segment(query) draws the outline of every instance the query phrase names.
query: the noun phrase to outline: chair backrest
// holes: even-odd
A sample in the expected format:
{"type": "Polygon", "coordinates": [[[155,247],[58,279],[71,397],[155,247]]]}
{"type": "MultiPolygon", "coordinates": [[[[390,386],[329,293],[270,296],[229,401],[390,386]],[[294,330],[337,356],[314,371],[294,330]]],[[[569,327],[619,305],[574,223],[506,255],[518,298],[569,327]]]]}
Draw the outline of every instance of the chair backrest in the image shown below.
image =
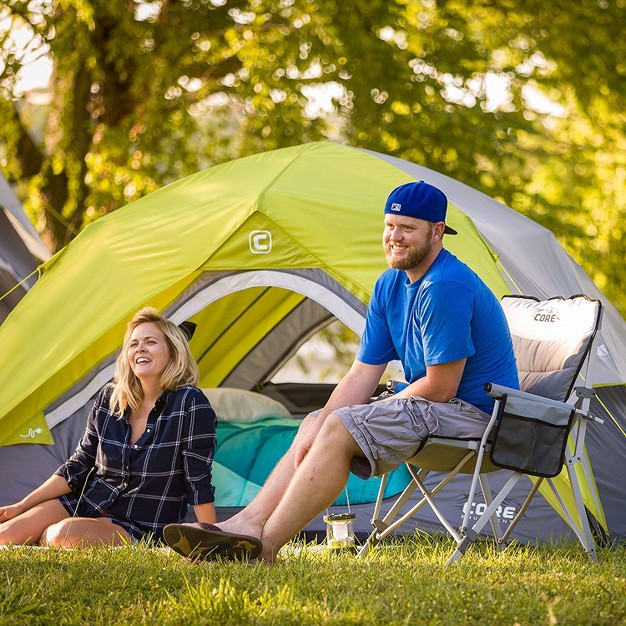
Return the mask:
{"type": "Polygon", "coordinates": [[[501,302],[511,331],[521,390],[559,401],[566,401],[572,392],[578,375],[587,356],[592,357],[590,351],[596,332],[600,326],[602,306],[600,301],[583,295],[578,295],[567,298],[557,297],[542,301],[529,296],[504,296],[501,302]]]}

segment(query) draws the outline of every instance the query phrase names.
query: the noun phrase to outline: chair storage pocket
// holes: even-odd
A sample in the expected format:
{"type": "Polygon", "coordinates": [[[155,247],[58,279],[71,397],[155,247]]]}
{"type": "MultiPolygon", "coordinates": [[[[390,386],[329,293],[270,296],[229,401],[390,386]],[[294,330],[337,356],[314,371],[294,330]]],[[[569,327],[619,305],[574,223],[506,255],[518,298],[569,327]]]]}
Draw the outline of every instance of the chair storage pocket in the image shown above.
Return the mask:
{"type": "Polygon", "coordinates": [[[489,456],[494,465],[536,476],[550,478],[559,474],[563,465],[568,435],[574,415],[571,407],[554,406],[537,401],[513,396],[505,396],[501,401],[493,435],[491,439],[492,444],[489,456]]]}

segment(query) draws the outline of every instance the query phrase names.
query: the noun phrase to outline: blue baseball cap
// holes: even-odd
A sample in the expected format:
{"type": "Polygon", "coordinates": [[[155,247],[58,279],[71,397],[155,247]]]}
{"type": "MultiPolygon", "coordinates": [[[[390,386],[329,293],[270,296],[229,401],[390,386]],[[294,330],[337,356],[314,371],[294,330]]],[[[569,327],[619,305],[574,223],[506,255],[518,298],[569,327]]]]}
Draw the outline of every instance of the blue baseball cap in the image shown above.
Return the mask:
{"type": "MultiPolygon", "coordinates": [[[[448,201],[444,193],[437,188],[423,181],[406,183],[398,187],[391,192],[385,204],[385,213],[402,215],[433,222],[445,222],[448,201]]],[[[457,235],[457,231],[446,225],[444,230],[445,234],[457,235]]]]}

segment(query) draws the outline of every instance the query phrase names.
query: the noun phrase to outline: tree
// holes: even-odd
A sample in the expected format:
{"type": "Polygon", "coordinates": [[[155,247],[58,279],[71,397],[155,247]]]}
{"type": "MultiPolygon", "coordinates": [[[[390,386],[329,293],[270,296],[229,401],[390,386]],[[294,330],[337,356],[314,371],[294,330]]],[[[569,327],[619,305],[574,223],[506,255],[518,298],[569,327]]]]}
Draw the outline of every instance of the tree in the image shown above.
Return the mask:
{"type": "Polygon", "coordinates": [[[85,224],[164,184],[209,165],[255,152],[326,138],[407,158],[457,178],[516,208],[550,228],[624,313],[626,298],[618,288],[626,243],[621,235],[626,207],[624,152],[624,0],[573,4],[560,0],[548,4],[534,0],[376,0],[350,5],[331,0],[169,0],[140,2],[92,0],[6,0],[2,12],[6,34],[2,42],[0,140],[5,155],[0,164],[7,177],[20,182],[22,196],[54,250],[67,243],[85,224]],[[33,134],[32,112],[15,88],[22,60],[13,43],[17,27],[32,33],[31,51],[42,49],[55,61],[51,96],[40,135],[33,134]]]}

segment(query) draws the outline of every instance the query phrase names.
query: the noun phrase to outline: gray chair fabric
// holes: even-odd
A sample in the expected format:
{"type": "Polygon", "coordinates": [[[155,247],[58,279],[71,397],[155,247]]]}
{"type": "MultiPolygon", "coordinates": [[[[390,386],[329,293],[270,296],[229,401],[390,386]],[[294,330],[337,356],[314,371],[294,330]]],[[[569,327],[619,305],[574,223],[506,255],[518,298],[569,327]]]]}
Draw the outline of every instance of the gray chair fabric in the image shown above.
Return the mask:
{"type": "Polygon", "coordinates": [[[583,295],[566,298],[557,298],[541,301],[531,297],[505,296],[501,302],[506,316],[513,341],[521,390],[545,397],[566,402],[571,393],[598,326],[601,309],[597,300],[592,300],[583,295]]]}

